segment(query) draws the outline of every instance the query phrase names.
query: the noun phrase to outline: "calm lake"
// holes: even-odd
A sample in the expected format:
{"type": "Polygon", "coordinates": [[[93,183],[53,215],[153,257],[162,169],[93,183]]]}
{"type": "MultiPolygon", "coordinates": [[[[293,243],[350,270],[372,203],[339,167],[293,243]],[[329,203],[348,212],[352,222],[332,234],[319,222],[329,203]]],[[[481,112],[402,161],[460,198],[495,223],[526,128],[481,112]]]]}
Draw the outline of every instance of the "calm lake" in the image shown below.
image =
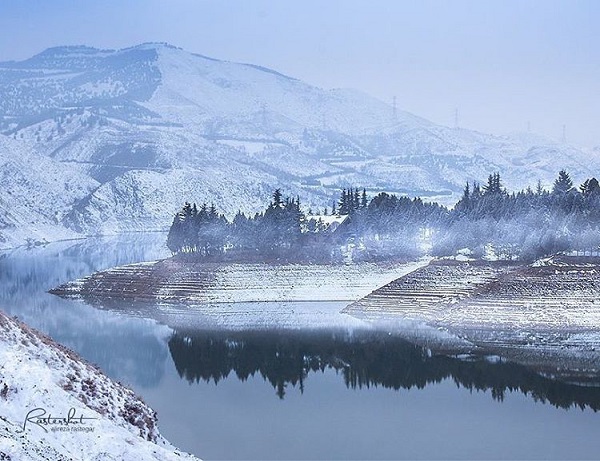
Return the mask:
{"type": "MultiPolygon", "coordinates": [[[[278,323],[246,329],[215,321],[208,307],[199,319],[181,315],[184,309],[162,312],[166,325],[143,317],[147,312],[125,307],[104,309],[50,295],[45,291],[62,283],[117,265],[168,257],[162,233],[55,243],[42,248],[20,249],[0,254],[0,309],[42,331],[101,367],[109,376],[130,386],[158,412],[160,432],[175,445],[204,459],[469,459],[598,459],[600,452],[600,376],[593,377],[586,386],[549,379],[527,368],[497,359],[459,359],[437,355],[400,339],[391,332],[356,326],[352,321],[332,327],[282,329],[278,323]]],[[[312,310],[333,319],[344,303],[289,303],[281,309],[308,313],[312,310]]],[[[252,317],[252,304],[227,311],[231,317],[252,317]]]]}

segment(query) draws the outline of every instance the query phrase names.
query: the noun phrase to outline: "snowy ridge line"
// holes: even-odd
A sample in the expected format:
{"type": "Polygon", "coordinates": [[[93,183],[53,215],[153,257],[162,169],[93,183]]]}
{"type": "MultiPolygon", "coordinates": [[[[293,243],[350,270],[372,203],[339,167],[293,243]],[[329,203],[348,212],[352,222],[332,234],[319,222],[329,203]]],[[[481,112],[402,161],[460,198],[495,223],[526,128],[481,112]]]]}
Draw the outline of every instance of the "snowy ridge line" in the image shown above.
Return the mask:
{"type": "Polygon", "coordinates": [[[34,461],[55,459],[86,460],[124,459],[149,460],[193,460],[197,458],[177,450],[162,437],[158,431],[156,413],[129,389],[105,376],[99,369],[87,363],[73,352],[15,319],[9,318],[0,311],[0,459],[16,460],[25,459],[34,461]],[[63,423],[57,432],[53,423],[43,427],[30,422],[22,429],[27,413],[37,407],[56,418],[65,418],[71,411],[77,417],[91,418],[83,423],[63,423]]]}

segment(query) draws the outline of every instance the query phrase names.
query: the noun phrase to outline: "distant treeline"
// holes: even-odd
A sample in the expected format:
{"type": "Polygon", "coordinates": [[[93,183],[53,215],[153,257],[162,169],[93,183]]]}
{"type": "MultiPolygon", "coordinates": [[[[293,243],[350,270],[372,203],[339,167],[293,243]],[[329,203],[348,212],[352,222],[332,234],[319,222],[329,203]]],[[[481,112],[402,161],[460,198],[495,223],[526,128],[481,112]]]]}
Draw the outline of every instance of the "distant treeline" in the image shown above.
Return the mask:
{"type": "Polygon", "coordinates": [[[544,190],[539,181],[536,188],[509,194],[503,187],[498,173],[489,176],[487,183],[482,187],[478,184],[466,185],[461,199],[449,213],[433,240],[433,254],[442,256],[454,254],[461,249],[467,248],[478,258],[492,251],[496,256],[507,259],[533,260],[539,257],[565,251],[576,251],[597,252],[600,244],[600,185],[595,178],[588,179],[579,188],[575,188],[569,174],[564,170],[559,172],[551,191],[544,190]]]}
{"type": "Polygon", "coordinates": [[[550,192],[539,185],[516,193],[508,193],[502,185],[500,173],[490,175],[486,184],[467,183],[462,197],[451,210],[439,204],[381,192],[370,200],[364,189],[354,188],[344,189],[329,214],[315,215],[303,211],[299,198],[284,198],[280,189],[274,191],[271,201],[263,211],[250,216],[240,212],[230,221],[217,211],[216,206],[187,204],[176,214],[169,232],[167,244],[172,252],[211,259],[248,260],[274,260],[328,262],[348,260],[382,260],[411,258],[427,252],[437,256],[449,256],[464,252],[475,257],[492,256],[501,258],[529,260],[563,251],[578,251],[597,252],[600,245],[600,185],[595,178],[588,179],[577,190],[567,172],[561,170],[550,192]]]}

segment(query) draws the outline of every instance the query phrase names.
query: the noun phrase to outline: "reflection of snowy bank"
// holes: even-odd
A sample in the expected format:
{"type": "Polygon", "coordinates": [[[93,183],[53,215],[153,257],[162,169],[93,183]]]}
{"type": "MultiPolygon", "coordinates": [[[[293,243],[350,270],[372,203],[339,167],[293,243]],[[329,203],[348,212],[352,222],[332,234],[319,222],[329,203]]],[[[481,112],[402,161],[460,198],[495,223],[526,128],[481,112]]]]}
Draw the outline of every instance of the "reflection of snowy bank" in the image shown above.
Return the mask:
{"type": "Polygon", "coordinates": [[[438,261],[400,278],[376,290],[366,297],[350,305],[343,311],[359,318],[381,322],[386,319],[398,322],[420,322],[433,328],[441,329],[480,348],[509,351],[523,360],[533,352],[547,356],[550,362],[556,357],[576,356],[585,361],[586,368],[600,369],[600,360],[596,351],[600,349],[600,266],[590,258],[557,257],[529,266],[510,265],[502,263],[438,261]]]}
{"type": "Polygon", "coordinates": [[[122,459],[153,460],[196,459],[176,450],[159,433],[156,426],[156,414],[130,390],[112,381],[95,368],[85,363],[73,353],[40,334],[0,313],[0,454],[2,459],[46,460],[51,459],[122,459]],[[28,423],[22,427],[29,413],[28,423]]]}

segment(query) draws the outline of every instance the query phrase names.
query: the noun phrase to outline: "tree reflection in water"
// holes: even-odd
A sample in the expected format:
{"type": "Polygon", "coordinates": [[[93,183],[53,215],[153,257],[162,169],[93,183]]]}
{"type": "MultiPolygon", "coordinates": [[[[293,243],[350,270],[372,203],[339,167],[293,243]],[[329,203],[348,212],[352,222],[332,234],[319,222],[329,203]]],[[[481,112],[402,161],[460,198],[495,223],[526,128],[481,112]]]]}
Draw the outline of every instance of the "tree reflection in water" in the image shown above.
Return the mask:
{"type": "Polygon", "coordinates": [[[349,332],[344,330],[288,331],[221,331],[177,330],[169,340],[169,348],[179,375],[190,382],[207,381],[218,382],[233,373],[242,381],[259,374],[274,387],[279,398],[283,399],[288,385],[304,390],[304,383],[311,373],[332,369],[340,374],[348,388],[357,389],[379,386],[395,390],[421,388],[450,378],[459,386],[470,390],[489,391],[495,400],[502,401],[508,392],[522,392],[535,400],[563,408],[574,407],[600,409],[600,380],[596,376],[593,385],[579,385],[546,377],[530,368],[507,361],[491,361],[483,357],[472,357],[468,360],[440,355],[432,355],[427,349],[417,346],[389,333],[366,330],[349,332]]]}

